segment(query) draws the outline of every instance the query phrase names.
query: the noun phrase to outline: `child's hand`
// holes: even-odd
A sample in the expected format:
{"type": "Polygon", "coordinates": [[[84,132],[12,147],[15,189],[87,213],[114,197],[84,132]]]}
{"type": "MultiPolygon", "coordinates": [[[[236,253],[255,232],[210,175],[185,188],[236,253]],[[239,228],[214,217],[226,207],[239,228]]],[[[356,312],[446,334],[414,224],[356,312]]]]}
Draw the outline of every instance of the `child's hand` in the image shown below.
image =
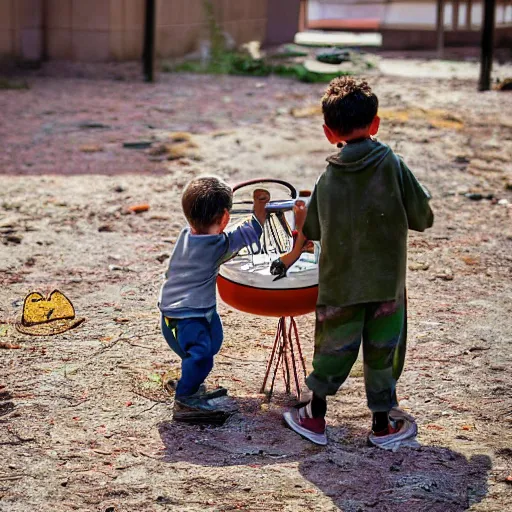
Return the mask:
{"type": "Polygon", "coordinates": [[[296,201],[293,209],[295,218],[295,229],[298,231],[302,231],[306,218],[307,213],[307,209],[306,205],[304,201],[300,199],[296,201]]]}
{"type": "Polygon", "coordinates": [[[263,189],[256,189],[253,193],[253,211],[255,216],[262,226],[265,222],[266,218],[266,212],[265,208],[266,204],[270,201],[270,194],[267,190],[263,189]]]}

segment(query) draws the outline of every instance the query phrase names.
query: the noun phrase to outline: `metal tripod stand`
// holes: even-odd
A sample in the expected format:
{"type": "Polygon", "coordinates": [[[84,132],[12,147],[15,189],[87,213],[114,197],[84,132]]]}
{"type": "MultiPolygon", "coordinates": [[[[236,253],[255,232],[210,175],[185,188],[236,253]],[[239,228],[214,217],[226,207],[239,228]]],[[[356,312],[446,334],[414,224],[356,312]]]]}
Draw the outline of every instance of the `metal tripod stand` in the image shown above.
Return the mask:
{"type": "Polygon", "coordinates": [[[264,393],[272,368],[273,372],[268,396],[269,402],[272,396],[277,374],[281,368],[286,393],[291,394],[292,383],[294,384],[297,398],[300,399],[300,388],[299,377],[302,370],[304,380],[306,377],[306,367],[303,355],[297,326],[294,317],[289,317],[289,326],[287,326],[287,317],[280,317],[278,323],[276,335],[274,343],[270,357],[268,361],[265,375],[260,392],[264,393]]]}

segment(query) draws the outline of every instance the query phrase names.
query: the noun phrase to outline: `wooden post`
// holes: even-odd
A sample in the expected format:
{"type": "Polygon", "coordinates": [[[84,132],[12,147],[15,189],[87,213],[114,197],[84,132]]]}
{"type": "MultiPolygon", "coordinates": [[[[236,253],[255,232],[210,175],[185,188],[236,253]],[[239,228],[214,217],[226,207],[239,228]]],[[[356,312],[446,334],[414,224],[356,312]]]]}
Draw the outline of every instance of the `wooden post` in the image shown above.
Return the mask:
{"type": "Polygon", "coordinates": [[[479,88],[480,91],[485,91],[490,89],[491,81],[491,75],[493,56],[494,36],[495,14],[495,0],[485,0],[481,44],[481,62],[479,88]]]}
{"type": "Polygon", "coordinates": [[[156,0],[146,0],[145,24],[144,37],[143,63],[144,71],[144,77],[146,82],[154,82],[155,50],[155,28],[156,8],[155,4],[156,0]]]}
{"type": "Polygon", "coordinates": [[[466,11],[466,28],[467,30],[471,30],[472,26],[472,0],[467,0],[466,11]]]}
{"type": "Polygon", "coordinates": [[[452,21],[453,31],[457,31],[459,27],[459,9],[460,5],[459,4],[459,0],[453,0],[452,5],[452,21]]]}
{"type": "Polygon", "coordinates": [[[299,32],[302,32],[308,29],[308,0],[300,0],[299,26],[299,32]]]}
{"type": "Polygon", "coordinates": [[[437,0],[437,19],[436,17],[437,25],[437,52],[438,58],[443,58],[444,52],[444,42],[445,38],[444,29],[444,14],[445,0],[437,0]]]}
{"type": "Polygon", "coordinates": [[[48,44],[49,33],[48,35],[49,27],[49,9],[48,0],[42,0],[42,13],[41,36],[41,56],[43,61],[47,61],[49,57],[48,44]]]}

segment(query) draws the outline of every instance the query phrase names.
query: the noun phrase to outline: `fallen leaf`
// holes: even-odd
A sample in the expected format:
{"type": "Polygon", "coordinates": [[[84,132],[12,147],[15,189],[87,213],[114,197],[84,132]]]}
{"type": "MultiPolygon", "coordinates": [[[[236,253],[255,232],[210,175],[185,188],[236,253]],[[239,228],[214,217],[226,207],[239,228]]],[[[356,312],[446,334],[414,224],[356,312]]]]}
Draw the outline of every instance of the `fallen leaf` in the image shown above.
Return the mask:
{"type": "Polygon", "coordinates": [[[19,349],[22,347],[18,344],[6,342],[0,342],[0,349],[19,349]]]}
{"type": "Polygon", "coordinates": [[[444,427],[439,426],[434,424],[427,425],[426,429],[440,431],[444,430],[444,427]]]}
{"type": "Polygon", "coordinates": [[[473,265],[478,265],[479,261],[478,259],[470,256],[463,256],[462,259],[466,265],[475,266],[473,265]]]}
{"type": "Polygon", "coordinates": [[[141,203],[143,204],[133,205],[128,207],[128,210],[131,212],[136,213],[140,213],[148,211],[150,208],[149,204],[145,203],[141,203]]]}
{"type": "Polygon", "coordinates": [[[314,105],[306,107],[300,108],[293,108],[290,112],[293,117],[297,118],[301,118],[317,116],[322,114],[322,108],[320,104],[314,105]]]}
{"type": "Polygon", "coordinates": [[[86,153],[90,153],[99,152],[103,151],[103,147],[98,145],[83,145],[81,146],[80,147],[80,151],[86,153]]]}

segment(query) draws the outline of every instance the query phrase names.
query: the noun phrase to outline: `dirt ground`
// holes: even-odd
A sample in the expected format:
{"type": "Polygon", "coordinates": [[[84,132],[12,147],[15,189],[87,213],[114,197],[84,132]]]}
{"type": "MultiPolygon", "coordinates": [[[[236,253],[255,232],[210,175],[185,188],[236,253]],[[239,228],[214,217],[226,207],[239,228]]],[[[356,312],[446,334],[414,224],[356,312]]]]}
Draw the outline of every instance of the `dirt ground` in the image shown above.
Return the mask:
{"type": "MultiPolygon", "coordinates": [[[[142,84],[132,66],[51,67],[26,75],[29,90],[0,91],[0,448],[0,510],[5,511],[297,511],[512,511],[512,487],[505,478],[512,473],[512,321],[512,93],[477,93],[473,78],[439,73],[439,63],[432,62],[432,76],[403,76],[416,64],[402,64],[402,76],[377,72],[371,79],[382,106],[381,138],[400,154],[433,194],[436,226],[424,234],[411,234],[409,260],[409,339],[406,369],[399,385],[400,405],[418,419],[420,448],[388,453],[365,446],[370,423],[360,362],[339,395],[329,401],[327,448],[314,447],[281,425],[281,411],[294,400],[284,394],[281,383],[270,405],[259,391],[276,324],[275,319],[248,316],[220,303],[226,338],[210,381],[228,387],[240,409],[224,426],[203,428],[172,423],[172,398],[160,390],[161,375],[180,366],[160,335],[156,301],[167,259],[182,224],[179,193],[190,178],[202,173],[217,173],[233,184],[252,177],[267,176],[285,179],[300,188],[312,188],[332,149],[324,139],[316,108],[323,87],[278,79],[162,75],[156,85],[142,84]],[[51,338],[19,334],[13,327],[28,291],[50,292],[56,287],[68,295],[85,321],[79,328],[51,338]],[[151,206],[146,213],[125,215],[125,207],[146,202],[151,206]],[[151,142],[150,150],[123,147],[124,142],[151,142]],[[465,193],[483,194],[483,200],[471,200],[465,193]]],[[[298,318],[307,363],[312,358],[313,315],[298,318]]]]}

